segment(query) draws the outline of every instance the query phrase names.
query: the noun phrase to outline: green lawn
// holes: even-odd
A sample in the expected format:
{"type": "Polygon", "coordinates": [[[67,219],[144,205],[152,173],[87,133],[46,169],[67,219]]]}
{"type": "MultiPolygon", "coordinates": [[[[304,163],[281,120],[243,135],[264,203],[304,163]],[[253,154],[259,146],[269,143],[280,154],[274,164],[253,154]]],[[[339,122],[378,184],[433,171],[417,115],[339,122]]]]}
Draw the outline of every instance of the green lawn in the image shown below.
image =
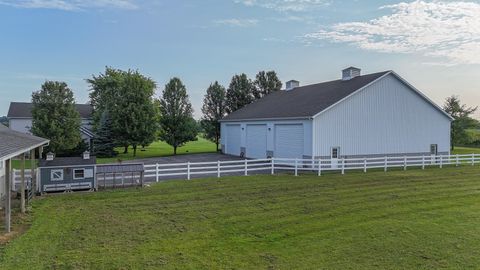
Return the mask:
{"type": "Polygon", "coordinates": [[[468,147],[455,147],[453,151],[452,150],[452,154],[470,154],[474,153],[476,154],[480,154],[480,148],[468,147]]]}
{"type": "Polygon", "coordinates": [[[31,229],[1,250],[0,263],[2,269],[414,269],[477,269],[480,264],[480,166],[453,168],[381,172],[334,174],[319,177],[311,175],[296,177],[288,175],[239,177],[165,182],[141,189],[119,190],[85,194],[72,194],[46,197],[34,202],[31,229]]]}
{"type": "MultiPolygon", "coordinates": [[[[173,155],[173,147],[162,141],[156,141],[149,146],[145,148],[145,151],[143,151],[139,148],[137,148],[137,158],[147,158],[156,157],[169,156],[173,155]]],[[[177,149],[177,154],[184,154],[201,153],[216,152],[216,145],[210,141],[207,140],[199,136],[197,141],[189,142],[184,146],[177,149]]],[[[123,148],[117,148],[119,155],[114,158],[103,158],[97,159],[97,163],[109,163],[118,161],[118,159],[125,160],[130,160],[134,159],[133,154],[133,150],[131,147],[128,154],[123,154],[123,148]]]]}

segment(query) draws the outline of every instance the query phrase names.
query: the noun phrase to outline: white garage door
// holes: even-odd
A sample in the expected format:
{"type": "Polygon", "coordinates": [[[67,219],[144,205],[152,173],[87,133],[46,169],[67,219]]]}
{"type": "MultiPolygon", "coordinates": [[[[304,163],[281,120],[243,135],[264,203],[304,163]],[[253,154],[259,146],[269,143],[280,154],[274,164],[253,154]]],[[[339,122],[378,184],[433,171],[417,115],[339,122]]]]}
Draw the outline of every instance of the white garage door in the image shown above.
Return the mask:
{"type": "Polygon", "coordinates": [[[247,125],[246,142],[246,157],[250,158],[261,159],[266,158],[267,144],[267,129],[266,125],[247,125]]]}
{"type": "Polygon", "coordinates": [[[227,125],[226,128],[226,152],[227,154],[239,156],[240,154],[241,134],[241,132],[240,125],[227,125]]]}
{"type": "Polygon", "coordinates": [[[303,158],[304,148],[304,129],[302,124],[292,124],[290,125],[275,125],[275,147],[274,156],[280,158],[303,158]]]}

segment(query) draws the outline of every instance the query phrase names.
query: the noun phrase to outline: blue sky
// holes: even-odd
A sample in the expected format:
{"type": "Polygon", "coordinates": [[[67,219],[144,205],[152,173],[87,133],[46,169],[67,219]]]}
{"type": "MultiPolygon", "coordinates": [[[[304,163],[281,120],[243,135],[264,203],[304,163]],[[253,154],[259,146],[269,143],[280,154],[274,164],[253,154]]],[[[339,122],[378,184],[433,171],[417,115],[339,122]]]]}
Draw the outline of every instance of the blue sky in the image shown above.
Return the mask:
{"type": "Polygon", "coordinates": [[[211,82],[217,80],[227,87],[232,75],[243,72],[252,77],[260,70],[276,70],[282,81],[297,79],[304,85],[339,78],[341,69],[352,65],[362,68],[363,73],[394,70],[438,103],[442,104],[445,97],[455,94],[472,107],[480,104],[480,1],[354,1],[304,0],[193,0],[187,1],[105,0],[0,0],[0,115],[6,115],[10,101],[29,101],[32,93],[47,79],[65,81],[74,91],[78,103],[88,102],[88,86],[85,79],[102,72],[106,66],[124,69],[136,69],[158,82],[159,93],[170,77],[179,76],[186,85],[197,117],[201,116],[200,109],[205,90],[211,82]]]}

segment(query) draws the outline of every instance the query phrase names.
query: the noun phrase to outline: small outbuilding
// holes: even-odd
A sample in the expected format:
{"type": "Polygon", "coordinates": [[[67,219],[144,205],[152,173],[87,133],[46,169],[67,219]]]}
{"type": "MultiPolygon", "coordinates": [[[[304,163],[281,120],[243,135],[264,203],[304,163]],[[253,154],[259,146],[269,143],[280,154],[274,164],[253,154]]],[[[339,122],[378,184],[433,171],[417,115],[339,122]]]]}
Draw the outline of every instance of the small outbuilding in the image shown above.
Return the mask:
{"type": "Polygon", "coordinates": [[[66,191],[91,190],[95,190],[95,180],[96,158],[92,156],[91,157],[89,152],[85,152],[82,157],[55,157],[53,153],[48,153],[46,159],[41,161],[37,172],[38,174],[38,181],[37,185],[39,193],[66,191]]]}

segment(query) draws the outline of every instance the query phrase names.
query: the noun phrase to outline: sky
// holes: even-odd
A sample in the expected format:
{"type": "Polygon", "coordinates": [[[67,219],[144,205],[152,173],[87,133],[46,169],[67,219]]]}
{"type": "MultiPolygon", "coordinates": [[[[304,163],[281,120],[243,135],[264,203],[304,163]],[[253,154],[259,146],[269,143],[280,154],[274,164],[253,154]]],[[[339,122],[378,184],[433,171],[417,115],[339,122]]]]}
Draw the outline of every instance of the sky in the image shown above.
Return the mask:
{"type": "MultiPolygon", "coordinates": [[[[450,1],[426,0],[422,1],[310,0],[56,0],[0,0],[0,115],[6,115],[11,101],[30,102],[32,91],[37,91],[45,80],[65,81],[74,92],[77,103],[88,103],[89,86],[85,80],[103,72],[106,66],[122,69],[134,69],[157,81],[157,97],[171,77],[180,77],[186,86],[197,118],[201,117],[201,107],[204,94],[211,82],[218,81],[227,88],[232,75],[244,73],[253,78],[259,70],[275,70],[283,82],[296,78],[303,85],[339,79],[343,68],[354,66],[361,68],[363,74],[387,70],[393,70],[441,106],[447,96],[456,95],[469,106],[480,106],[480,0],[450,1]]],[[[475,116],[480,119],[480,111],[475,116]]]]}

